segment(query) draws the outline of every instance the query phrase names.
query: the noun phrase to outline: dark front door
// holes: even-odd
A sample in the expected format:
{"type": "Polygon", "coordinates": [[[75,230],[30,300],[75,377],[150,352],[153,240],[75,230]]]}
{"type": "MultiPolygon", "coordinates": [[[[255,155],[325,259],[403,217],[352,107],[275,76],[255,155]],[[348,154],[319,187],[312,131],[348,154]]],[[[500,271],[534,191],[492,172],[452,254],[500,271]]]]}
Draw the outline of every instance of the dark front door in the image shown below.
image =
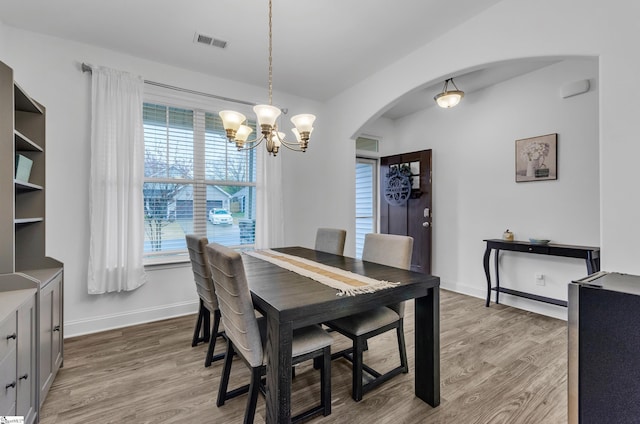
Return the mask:
{"type": "Polygon", "coordinates": [[[414,238],[412,262],[412,270],[429,274],[431,273],[431,265],[432,187],[431,170],[432,150],[422,151],[383,157],[380,162],[380,232],[388,234],[408,235],[414,238]]]}

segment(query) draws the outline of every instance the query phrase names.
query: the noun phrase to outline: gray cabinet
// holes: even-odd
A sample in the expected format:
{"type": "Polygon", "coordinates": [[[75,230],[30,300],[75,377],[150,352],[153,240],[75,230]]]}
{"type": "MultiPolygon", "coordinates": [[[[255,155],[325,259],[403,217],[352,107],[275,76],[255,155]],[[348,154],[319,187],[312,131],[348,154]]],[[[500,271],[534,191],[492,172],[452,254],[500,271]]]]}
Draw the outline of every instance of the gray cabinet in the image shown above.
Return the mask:
{"type": "Polygon", "coordinates": [[[39,419],[39,410],[63,361],[63,264],[45,255],[46,195],[46,108],[33,99],[15,82],[13,70],[0,61],[0,293],[25,289],[35,289],[35,301],[30,311],[22,311],[21,320],[29,323],[22,326],[21,342],[15,346],[21,378],[16,383],[16,405],[18,415],[33,416],[36,423],[39,419]],[[29,365],[22,360],[22,353],[30,350],[34,352],[35,363],[29,365]]]}
{"type": "Polygon", "coordinates": [[[37,361],[35,329],[36,325],[36,289],[25,289],[0,292],[0,307],[2,311],[0,319],[0,416],[23,416],[25,423],[30,424],[36,422],[38,418],[37,391],[37,361]]]}
{"type": "Polygon", "coordinates": [[[39,380],[40,388],[40,406],[43,403],[59,368],[62,364],[63,354],[62,298],[62,273],[60,272],[40,290],[40,362],[39,360],[40,368],[39,380]]]}

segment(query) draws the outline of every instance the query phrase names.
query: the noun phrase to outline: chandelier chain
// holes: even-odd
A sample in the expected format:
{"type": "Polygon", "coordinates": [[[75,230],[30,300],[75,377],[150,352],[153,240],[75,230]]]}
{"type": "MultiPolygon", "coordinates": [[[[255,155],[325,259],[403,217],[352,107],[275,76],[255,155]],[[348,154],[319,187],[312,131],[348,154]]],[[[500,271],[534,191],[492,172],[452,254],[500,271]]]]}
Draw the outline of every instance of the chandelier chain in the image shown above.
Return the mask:
{"type": "Polygon", "coordinates": [[[269,49],[268,53],[269,67],[269,77],[268,81],[269,97],[269,105],[272,105],[272,73],[273,69],[272,64],[272,0],[269,0],[269,13],[268,17],[269,21],[269,49]]]}

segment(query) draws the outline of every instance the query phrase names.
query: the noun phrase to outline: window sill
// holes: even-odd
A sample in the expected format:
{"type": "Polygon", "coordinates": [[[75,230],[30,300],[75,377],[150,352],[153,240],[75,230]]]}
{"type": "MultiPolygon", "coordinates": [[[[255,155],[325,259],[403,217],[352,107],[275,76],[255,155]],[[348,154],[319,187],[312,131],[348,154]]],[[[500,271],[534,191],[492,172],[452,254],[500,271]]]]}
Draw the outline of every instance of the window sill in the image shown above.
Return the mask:
{"type": "Polygon", "coordinates": [[[190,265],[190,258],[181,256],[174,258],[150,259],[146,259],[144,263],[144,267],[146,271],[154,271],[158,270],[167,269],[189,267],[190,265]]]}

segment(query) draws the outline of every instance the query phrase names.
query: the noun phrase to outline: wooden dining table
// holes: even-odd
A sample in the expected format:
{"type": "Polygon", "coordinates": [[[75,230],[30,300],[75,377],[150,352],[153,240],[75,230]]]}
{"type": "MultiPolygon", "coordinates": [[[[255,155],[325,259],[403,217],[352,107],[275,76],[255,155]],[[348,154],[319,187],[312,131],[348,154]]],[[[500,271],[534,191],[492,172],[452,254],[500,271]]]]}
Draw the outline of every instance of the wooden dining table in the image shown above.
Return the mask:
{"type": "Polygon", "coordinates": [[[410,271],[300,247],[287,247],[274,250],[345,270],[375,279],[401,283],[394,287],[355,296],[337,296],[337,290],[314,280],[252,256],[243,255],[243,261],[254,305],[267,319],[266,364],[266,423],[271,424],[291,423],[292,335],[294,329],[335,319],[408,299],[415,299],[415,395],[434,408],[440,404],[440,368],[439,277],[410,271]]]}

